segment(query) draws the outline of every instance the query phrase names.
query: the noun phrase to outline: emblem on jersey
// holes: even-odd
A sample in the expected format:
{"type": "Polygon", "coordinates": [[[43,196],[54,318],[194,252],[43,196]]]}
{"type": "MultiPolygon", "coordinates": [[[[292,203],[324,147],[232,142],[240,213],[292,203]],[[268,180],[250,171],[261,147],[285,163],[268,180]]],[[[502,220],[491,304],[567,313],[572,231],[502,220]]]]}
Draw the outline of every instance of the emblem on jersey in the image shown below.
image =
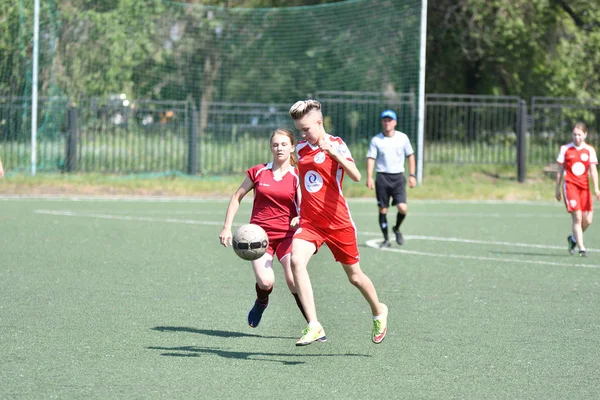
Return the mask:
{"type": "Polygon", "coordinates": [[[575,175],[578,176],[582,175],[585,171],[585,166],[584,164],[580,162],[575,162],[571,168],[571,172],[575,175]]]}
{"type": "Polygon", "coordinates": [[[325,160],[325,156],[324,152],[319,152],[314,158],[314,162],[318,164],[320,164],[324,162],[325,160]]]}
{"type": "Polygon", "coordinates": [[[573,199],[569,200],[569,201],[571,208],[575,208],[577,205],[577,200],[573,199]]]}
{"type": "Polygon", "coordinates": [[[589,157],[587,153],[583,153],[581,154],[580,155],[580,159],[584,162],[588,161],[589,157]]]}
{"type": "Polygon", "coordinates": [[[304,178],[304,185],[307,191],[313,193],[318,192],[323,186],[323,179],[320,174],[312,170],[307,172],[304,178]]]}

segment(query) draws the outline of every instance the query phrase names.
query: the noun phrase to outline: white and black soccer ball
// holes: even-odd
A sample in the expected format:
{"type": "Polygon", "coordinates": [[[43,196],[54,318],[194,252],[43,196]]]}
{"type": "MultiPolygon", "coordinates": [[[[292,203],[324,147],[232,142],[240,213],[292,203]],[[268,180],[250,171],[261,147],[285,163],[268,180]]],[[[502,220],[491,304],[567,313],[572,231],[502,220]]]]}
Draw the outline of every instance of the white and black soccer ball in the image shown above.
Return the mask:
{"type": "Polygon", "coordinates": [[[265,253],[268,247],[269,242],[267,234],[262,227],[255,224],[247,224],[242,226],[233,234],[232,241],[234,252],[242,259],[251,261],[262,257],[265,253]]]}

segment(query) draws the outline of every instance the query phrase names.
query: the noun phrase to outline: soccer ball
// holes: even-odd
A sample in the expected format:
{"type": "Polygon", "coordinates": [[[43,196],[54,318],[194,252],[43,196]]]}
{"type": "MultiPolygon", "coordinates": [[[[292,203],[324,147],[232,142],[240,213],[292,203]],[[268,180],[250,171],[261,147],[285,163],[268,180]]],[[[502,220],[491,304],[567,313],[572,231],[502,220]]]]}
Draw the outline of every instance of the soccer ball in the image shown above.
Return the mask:
{"type": "Polygon", "coordinates": [[[247,224],[242,226],[233,234],[232,243],[234,252],[242,259],[251,261],[262,257],[266,252],[269,242],[267,234],[260,226],[253,224],[247,224]]]}

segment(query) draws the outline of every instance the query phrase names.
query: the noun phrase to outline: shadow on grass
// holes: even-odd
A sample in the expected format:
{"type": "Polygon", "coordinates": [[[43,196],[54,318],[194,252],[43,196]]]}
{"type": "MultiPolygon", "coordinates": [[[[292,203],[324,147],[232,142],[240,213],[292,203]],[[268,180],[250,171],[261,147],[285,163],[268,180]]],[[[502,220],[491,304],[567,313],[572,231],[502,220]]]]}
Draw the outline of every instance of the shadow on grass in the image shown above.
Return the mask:
{"type": "Polygon", "coordinates": [[[156,350],[167,351],[160,356],[177,357],[199,357],[203,354],[207,354],[216,355],[225,358],[258,361],[277,362],[286,365],[294,365],[305,364],[305,361],[278,360],[272,357],[298,358],[315,357],[371,357],[370,355],[358,354],[300,354],[282,353],[260,352],[250,352],[234,351],[211,347],[186,346],[176,347],[158,347],[152,346],[146,348],[150,350],[156,350]]]}
{"type": "Polygon", "coordinates": [[[185,332],[205,335],[226,338],[251,337],[271,339],[297,339],[294,337],[270,336],[254,334],[239,332],[218,330],[204,329],[200,329],[188,327],[164,326],[158,326],[150,329],[162,332],[185,332]]]}

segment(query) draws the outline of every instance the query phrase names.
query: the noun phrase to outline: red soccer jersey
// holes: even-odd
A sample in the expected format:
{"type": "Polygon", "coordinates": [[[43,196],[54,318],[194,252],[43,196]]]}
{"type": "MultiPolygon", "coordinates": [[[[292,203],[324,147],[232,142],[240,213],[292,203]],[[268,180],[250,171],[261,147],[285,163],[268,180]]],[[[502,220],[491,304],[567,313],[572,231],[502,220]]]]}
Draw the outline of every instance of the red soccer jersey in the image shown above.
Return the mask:
{"type": "Polygon", "coordinates": [[[297,216],[296,192],[299,184],[298,174],[298,170],[294,168],[285,173],[280,181],[275,180],[272,169],[272,162],[269,163],[257,165],[247,170],[246,174],[254,184],[254,199],[252,212],[250,223],[256,224],[262,227],[267,233],[270,239],[276,239],[293,236],[295,230],[290,227],[291,219],[297,216]]]}
{"type": "Polygon", "coordinates": [[[557,161],[560,164],[564,166],[565,175],[564,177],[565,183],[574,185],[581,188],[589,188],[588,174],[590,165],[598,164],[597,156],[594,148],[584,142],[578,149],[573,143],[569,143],[569,144],[561,146],[557,161]]]}
{"type": "MultiPolygon", "coordinates": [[[[300,206],[300,223],[301,227],[306,224],[316,227],[330,229],[339,229],[354,226],[346,200],[342,192],[342,183],[344,175],[344,169],[325,151],[321,151],[318,146],[313,146],[306,141],[302,141],[296,146],[299,162],[298,167],[300,175],[302,200],[300,206]]],[[[326,134],[325,140],[331,141],[333,147],[343,157],[354,162],[349,150],[341,138],[326,134]]]]}

